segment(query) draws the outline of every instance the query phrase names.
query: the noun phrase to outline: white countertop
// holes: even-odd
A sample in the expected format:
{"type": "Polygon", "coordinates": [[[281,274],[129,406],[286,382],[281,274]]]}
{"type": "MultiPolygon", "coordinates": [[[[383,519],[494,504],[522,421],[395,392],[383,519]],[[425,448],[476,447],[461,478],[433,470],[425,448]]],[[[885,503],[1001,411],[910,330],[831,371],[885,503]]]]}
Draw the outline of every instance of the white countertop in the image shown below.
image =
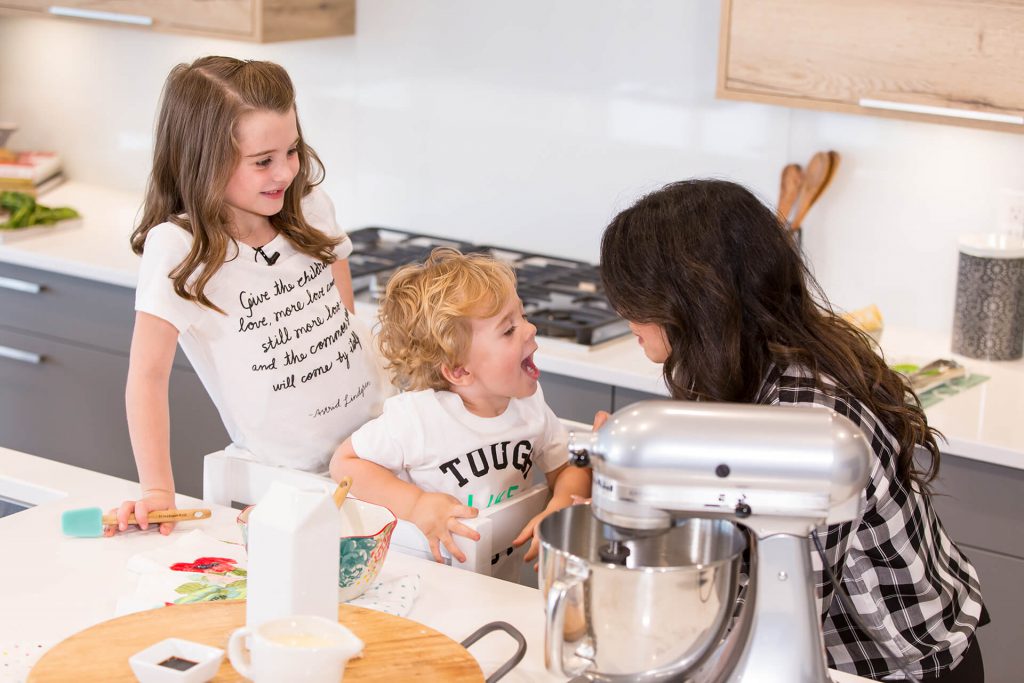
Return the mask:
{"type": "MultiPolygon", "coordinates": [[[[942,451],[963,457],[1019,469],[1024,468],[1024,427],[1020,425],[1024,410],[1024,360],[997,362],[979,361],[950,354],[950,336],[931,335],[911,330],[884,329],[881,345],[890,361],[913,360],[925,362],[941,357],[958,359],[969,371],[989,376],[991,380],[942,401],[926,411],[931,425],[943,432],[948,440],[942,451]]],[[[43,204],[73,206],[83,215],[81,221],[48,234],[44,232],[0,243],[0,261],[27,266],[131,288],[137,283],[138,259],[130,250],[128,240],[141,206],[142,195],[76,182],[68,182],[43,196],[43,204]]],[[[558,340],[538,338],[539,349],[535,357],[538,367],[545,372],[641,391],[668,395],[660,375],[661,367],[648,361],[633,337],[629,336],[589,349],[558,340]]],[[[361,315],[371,313],[362,305],[361,315]]]]}
{"type": "MultiPolygon", "coordinates": [[[[34,658],[56,643],[92,625],[114,617],[117,597],[131,591],[135,576],[126,569],[127,558],[171,541],[154,532],[134,532],[111,538],[67,538],[60,533],[60,515],[64,510],[96,506],[107,508],[136,493],[138,484],[41,458],[0,448],[0,495],[15,492],[32,502],[32,488],[45,487],[40,497],[49,501],[0,519],[0,545],[7,557],[0,565],[0,601],[3,617],[0,621],[0,648],[4,657],[23,650],[31,651],[34,658]]],[[[529,643],[525,659],[503,680],[521,683],[564,680],[547,673],[543,663],[544,604],[537,590],[392,552],[388,556],[381,577],[386,579],[415,573],[421,575],[421,588],[409,617],[460,641],[482,624],[499,619],[509,622],[522,632],[529,643]]],[[[240,541],[234,510],[179,496],[179,504],[212,507],[214,517],[201,524],[205,533],[223,540],[240,541]]],[[[469,648],[487,675],[496,669],[513,651],[510,639],[491,636],[469,648]]],[[[850,683],[867,679],[833,672],[835,682],[850,683]]],[[[5,673],[0,657],[0,682],[21,680],[5,673]]],[[[182,533],[195,524],[182,524],[175,533],[182,533]]]]}
{"type": "Polygon", "coordinates": [[[76,182],[66,182],[40,197],[38,201],[47,206],[68,206],[77,210],[82,218],[59,225],[50,233],[45,228],[33,229],[32,235],[23,237],[16,233],[0,232],[0,261],[132,288],[137,285],[138,257],[130,250],[129,239],[142,204],[142,195],[76,182]]]}

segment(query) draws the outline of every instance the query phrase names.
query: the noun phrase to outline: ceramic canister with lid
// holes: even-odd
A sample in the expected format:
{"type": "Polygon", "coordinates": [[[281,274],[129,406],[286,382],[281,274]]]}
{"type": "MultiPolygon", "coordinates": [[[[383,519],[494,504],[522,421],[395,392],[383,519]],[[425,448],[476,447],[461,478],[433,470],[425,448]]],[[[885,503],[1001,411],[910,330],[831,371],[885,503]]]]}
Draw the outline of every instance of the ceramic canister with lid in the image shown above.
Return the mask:
{"type": "Polygon", "coordinates": [[[973,358],[993,360],[1011,360],[1021,358],[1024,347],[1024,239],[1007,235],[988,234],[984,235],[966,235],[959,240],[959,260],[954,318],[952,351],[973,358]]]}

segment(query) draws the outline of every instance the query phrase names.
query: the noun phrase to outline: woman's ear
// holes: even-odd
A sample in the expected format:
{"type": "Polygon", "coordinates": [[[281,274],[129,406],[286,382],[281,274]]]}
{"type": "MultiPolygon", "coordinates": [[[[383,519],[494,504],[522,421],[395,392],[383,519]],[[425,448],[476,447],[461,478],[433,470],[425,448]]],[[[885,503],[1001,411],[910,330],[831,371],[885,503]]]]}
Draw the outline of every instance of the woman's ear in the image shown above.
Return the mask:
{"type": "Polygon", "coordinates": [[[469,371],[462,366],[458,366],[450,368],[442,363],[441,370],[442,375],[447,382],[454,386],[465,386],[471,383],[472,380],[469,371]]]}

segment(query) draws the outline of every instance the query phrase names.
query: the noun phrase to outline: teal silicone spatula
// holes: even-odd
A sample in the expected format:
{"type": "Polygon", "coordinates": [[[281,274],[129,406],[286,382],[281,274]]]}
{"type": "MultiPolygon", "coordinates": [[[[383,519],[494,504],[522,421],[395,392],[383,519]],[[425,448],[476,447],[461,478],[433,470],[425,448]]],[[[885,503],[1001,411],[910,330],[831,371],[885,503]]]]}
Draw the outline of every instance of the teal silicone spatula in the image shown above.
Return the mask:
{"type": "MultiPolygon", "coordinates": [[[[64,511],[61,516],[61,524],[62,532],[66,535],[76,537],[90,537],[103,536],[103,525],[117,525],[117,518],[115,514],[104,515],[101,509],[97,507],[64,511]]],[[[211,509],[176,509],[149,512],[148,519],[149,523],[154,524],[165,522],[175,522],[204,519],[211,517],[211,509]]],[[[130,514],[127,522],[134,525],[138,524],[134,514],[130,514]]]]}

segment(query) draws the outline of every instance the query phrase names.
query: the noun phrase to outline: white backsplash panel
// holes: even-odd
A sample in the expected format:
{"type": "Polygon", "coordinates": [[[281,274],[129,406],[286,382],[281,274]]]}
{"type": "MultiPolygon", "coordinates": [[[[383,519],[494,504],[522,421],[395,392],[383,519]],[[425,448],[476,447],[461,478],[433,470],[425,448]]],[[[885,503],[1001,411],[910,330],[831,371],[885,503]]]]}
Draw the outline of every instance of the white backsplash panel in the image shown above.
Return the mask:
{"type": "Polygon", "coordinates": [[[327,165],[327,187],[344,226],[386,225],[596,262],[602,229],[616,212],[665,182],[691,176],[725,177],[744,183],[774,204],[781,168],[788,162],[805,163],[816,150],[835,149],[844,157],[835,181],[805,221],[803,249],[834,305],[849,310],[876,303],[888,324],[950,333],[956,270],[956,238],[963,233],[997,229],[1001,191],[1024,191],[1024,135],[724,101],[714,97],[720,3],[709,0],[678,0],[482,3],[469,0],[374,0],[359,2],[356,36],[265,45],[206,39],[44,19],[0,18],[0,119],[20,122],[16,145],[60,150],[70,177],[141,193],[146,176],[158,97],[165,75],[174,64],[214,53],[281,62],[294,77],[303,131],[327,165]]]}

